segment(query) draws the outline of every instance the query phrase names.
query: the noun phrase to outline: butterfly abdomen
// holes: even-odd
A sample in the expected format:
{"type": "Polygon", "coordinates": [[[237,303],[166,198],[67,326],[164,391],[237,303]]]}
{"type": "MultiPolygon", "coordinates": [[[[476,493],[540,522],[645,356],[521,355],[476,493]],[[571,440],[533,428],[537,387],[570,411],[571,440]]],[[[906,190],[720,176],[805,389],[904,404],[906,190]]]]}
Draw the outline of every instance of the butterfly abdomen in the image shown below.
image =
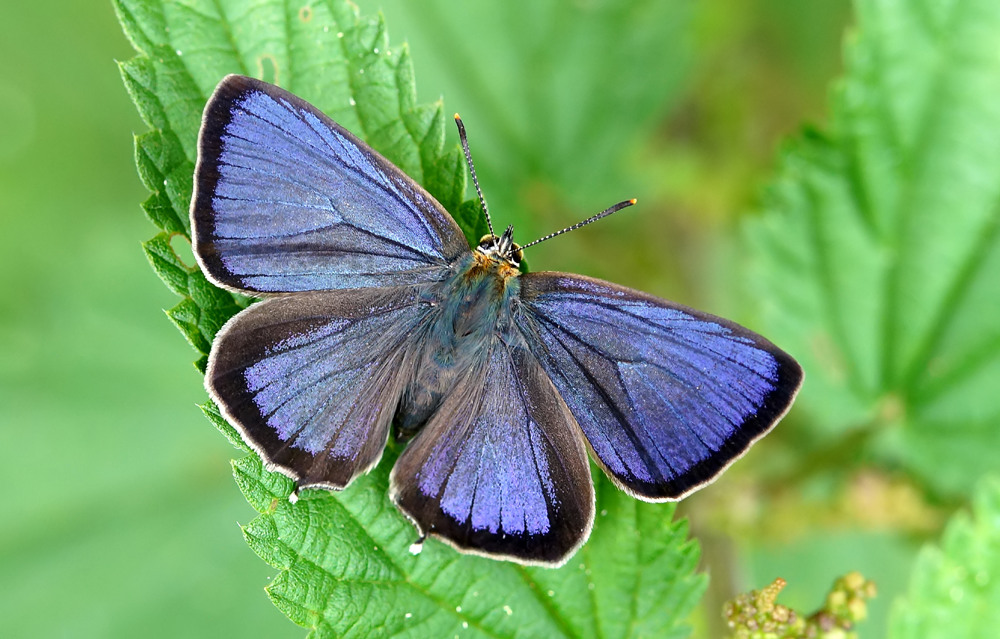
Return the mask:
{"type": "Polygon", "coordinates": [[[519,282],[501,276],[495,268],[485,269],[479,260],[469,257],[455,271],[452,277],[441,283],[441,293],[422,328],[424,339],[420,340],[420,352],[415,354],[416,364],[414,378],[407,386],[396,417],[397,437],[406,439],[414,435],[433,414],[461,377],[487,361],[486,355],[494,341],[509,332],[511,325],[511,304],[518,296],[519,282]]]}

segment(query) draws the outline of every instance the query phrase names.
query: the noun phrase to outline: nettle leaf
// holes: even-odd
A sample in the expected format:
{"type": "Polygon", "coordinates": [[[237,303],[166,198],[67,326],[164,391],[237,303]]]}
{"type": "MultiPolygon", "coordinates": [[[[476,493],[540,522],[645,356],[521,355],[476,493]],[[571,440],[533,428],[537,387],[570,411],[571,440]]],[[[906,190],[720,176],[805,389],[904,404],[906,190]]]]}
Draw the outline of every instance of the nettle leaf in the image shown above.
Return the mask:
{"type": "Polygon", "coordinates": [[[888,636],[892,639],[918,639],[944,637],[951,639],[975,639],[995,636],[1000,625],[1000,543],[1000,480],[992,477],[980,483],[974,498],[971,516],[966,512],[957,513],[948,524],[940,545],[925,548],[918,557],[910,580],[909,593],[894,604],[888,636]]]}
{"type": "MultiPolygon", "coordinates": [[[[387,499],[388,472],[399,451],[392,444],[379,467],[341,493],[306,491],[296,503],[289,502],[293,482],[265,469],[253,453],[233,463],[237,483],[260,516],[243,529],[250,548],[281,572],[267,590],[278,609],[319,636],[411,636],[568,637],[687,636],[684,620],[704,590],[705,578],[695,573],[699,553],[683,522],[672,522],[674,506],[639,503],[616,489],[596,470],[599,517],[590,542],[562,569],[529,568],[460,554],[431,539],[416,557],[408,551],[417,533],[387,499]]],[[[120,65],[124,83],[151,131],[136,137],[136,161],[141,179],[152,193],[142,207],[161,232],[143,245],[148,259],[168,287],[183,298],[168,314],[200,355],[197,364],[202,371],[214,333],[248,301],[212,286],[194,265],[186,265],[173,248],[180,237],[189,238],[188,208],[201,112],[210,92],[226,73],[237,72],[264,78],[297,93],[358,134],[431,191],[460,220],[467,235],[476,241],[484,231],[477,203],[465,201],[466,169],[458,146],[445,146],[446,119],[441,103],[416,104],[412,68],[406,48],[390,48],[382,18],[359,16],[353,5],[345,1],[307,2],[294,6],[275,0],[217,3],[208,1],[116,0],[121,25],[140,55],[120,65]]],[[[250,450],[210,402],[202,407],[207,417],[237,448],[250,450]]]]}
{"type": "Polygon", "coordinates": [[[846,74],[834,93],[830,133],[807,132],[785,152],[779,177],[767,193],[764,216],[748,227],[756,263],[757,298],[765,300],[767,334],[800,359],[809,376],[800,400],[829,433],[864,424],[888,436],[876,438],[871,451],[903,464],[940,492],[966,491],[983,472],[995,466],[1000,433],[1000,244],[1000,57],[995,54],[1000,35],[1000,5],[992,0],[889,2],[858,0],[858,30],[846,49],[846,74]]]}
{"type": "Polygon", "coordinates": [[[701,594],[703,581],[691,575],[698,561],[698,547],[687,539],[686,523],[670,521],[673,505],[652,505],[625,498],[605,479],[597,481],[599,519],[590,542],[562,569],[530,568],[459,554],[440,543],[428,541],[417,557],[407,551],[415,539],[414,530],[385,498],[388,487],[387,469],[397,454],[388,454],[378,470],[360,479],[343,495],[308,490],[294,505],[287,500],[294,483],[283,476],[264,471],[259,458],[250,455],[233,463],[237,480],[246,497],[262,515],[243,529],[248,544],[266,561],[282,571],[267,589],[274,604],[298,624],[315,629],[318,636],[411,636],[570,637],[687,636],[688,630],[680,623],[701,594]]]}

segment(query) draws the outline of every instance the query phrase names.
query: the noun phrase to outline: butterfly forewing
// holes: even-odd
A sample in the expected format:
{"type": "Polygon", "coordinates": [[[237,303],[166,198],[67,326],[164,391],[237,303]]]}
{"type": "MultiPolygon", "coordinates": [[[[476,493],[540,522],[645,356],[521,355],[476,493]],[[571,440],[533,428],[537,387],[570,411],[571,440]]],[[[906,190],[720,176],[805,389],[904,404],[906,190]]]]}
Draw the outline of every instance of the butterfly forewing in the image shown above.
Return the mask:
{"type": "Polygon", "coordinates": [[[508,345],[498,340],[484,357],[481,366],[465,375],[432,418],[397,460],[390,479],[392,499],[423,533],[439,537],[460,550],[533,564],[556,565],[563,563],[588,536],[594,515],[594,493],[582,435],[538,362],[522,345],[508,345]]]}
{"type": "Polygon", "coordinates": [[[244,291],[262,293],[388,286],[441,279],[441,269],[469,248],[460,229],[435,199],[399,170],[311,105],[274,85],[241,76],[229,76],[220,83],[206,107],[199,142],[199,155],[191,213],[195,251],[208,276],[219,285],[244,291]]]}
{"type": "Polygon", "coordinates": [[[521,296],[526,311],[522,328],[530,345],[583,431],[599,463],[619,486],[646,500],[678,499],[712,479],[782,418],[792,402],[802,379],[801,369],[793,359],[765,339],[729,321],[606,282],[563,273],[533,273],[522,277],[521,296]]]}
{"type": "Polygon", "coordinates": [[[383,452],[395,406],[413,372],[408,340],[422,320],[425,308],[416,303],[419,291],[412,287],[317,292],[270,299],[254,304],[228,322],[214,342],[206,375],[206,387],[225,415],[270,466],[296,479],[301,486],[315,485],[339,489],[375,465],[383,452]]]}

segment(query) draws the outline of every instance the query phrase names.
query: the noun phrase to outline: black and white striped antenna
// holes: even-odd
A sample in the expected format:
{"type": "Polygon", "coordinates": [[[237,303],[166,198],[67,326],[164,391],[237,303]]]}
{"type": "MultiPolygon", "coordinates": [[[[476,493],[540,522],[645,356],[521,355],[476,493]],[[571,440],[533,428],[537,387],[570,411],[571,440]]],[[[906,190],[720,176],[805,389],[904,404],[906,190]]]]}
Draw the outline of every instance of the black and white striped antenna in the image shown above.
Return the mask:
{"type": "Polygon", "coordinates": [[[637,203],[637,199],[633,198],[632,199],[620,202],[587,219],[553,233],[547,235],[524,245],[520,246],[521,252],[527,248],[560,235],[577,229],[587,225],[637,203]]]}
{"type": "MultiPolygon", "coordinates": [[[[498,239],[494,231],[487,204],[480,187],[473,163],[464,125],[458,113],[455,113],[454,118],[458,128],[461,143],[478,197],[485,216],[495,249],[499,250],[498,239]]],[[[522,251],[529,247],[585,226],[614,213],[637,203],[636,198],[620,202],[587,219],[558,231],[544,236],[518,248],[522,251]]]]}
{"type": "Polygon", "coordinates": [[[458,113],[455,113],[454,116],[459,132],[461,143],[474,184],[479,199],[488,225],[489,231],[494,243],[494,248],[498,248],[498,240],[493,228],[486,201],[481,190],[475,170],[470,150],[464,125],[458,113]]]}

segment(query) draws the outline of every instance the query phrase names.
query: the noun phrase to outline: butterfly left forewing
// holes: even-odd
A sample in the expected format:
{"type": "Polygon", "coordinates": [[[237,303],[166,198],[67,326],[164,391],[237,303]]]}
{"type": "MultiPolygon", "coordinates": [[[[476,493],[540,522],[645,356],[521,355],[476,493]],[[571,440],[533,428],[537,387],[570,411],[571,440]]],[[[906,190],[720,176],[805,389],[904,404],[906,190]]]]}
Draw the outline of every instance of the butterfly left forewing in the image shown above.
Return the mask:
{"type": "Polygon", "coordinates": [[[526,564],[559,565],[566,561],[588,536],[594,516],[594,493],[584,443],[575,423],[536,360],[521,344],[508,345],[498,340],[485,352],[481,365],[465,374],[432,418],[397,460],[390,477],[390,493],[397,506],[412,520],[422,534],[436,536],[462,551],[526,564]]]}
{"type": "Polygon", "coordinates": [[[732,322],[617,285],[577,275],[539,272],[521,276],[522,329],[528,343],[581,427],[597,460],[617,485],[637,497],[652,501],[679,499],[714,478],[776,424],[790,406],[802,381],[802,370],[793,358],[760,336],[732,322]]]}

